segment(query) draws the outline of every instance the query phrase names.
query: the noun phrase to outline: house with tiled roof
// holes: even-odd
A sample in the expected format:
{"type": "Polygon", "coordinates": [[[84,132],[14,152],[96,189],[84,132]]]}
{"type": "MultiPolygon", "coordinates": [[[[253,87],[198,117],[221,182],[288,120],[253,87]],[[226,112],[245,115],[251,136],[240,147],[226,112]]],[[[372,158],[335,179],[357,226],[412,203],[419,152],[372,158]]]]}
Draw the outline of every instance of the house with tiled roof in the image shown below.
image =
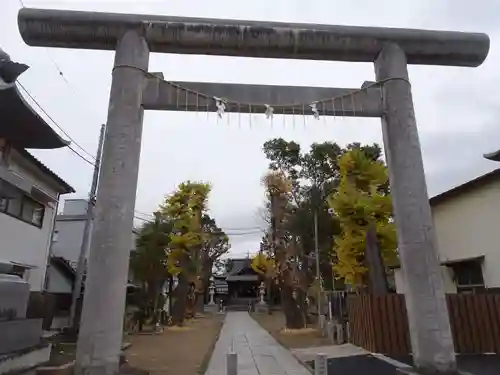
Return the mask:
{"type": "Polygon", "coordinates": [[[46,288],[46,272],[51,243],[51,238],[59,202],[61,195],[75,192],[72,187],[28,151],[28,149],[55,149],[68,146],[68,142],[59,137],[49,125],[26,101],[16,85],[16,81],[18,74],[28,68],[24,65],[11,62],[7,54],[0,50],[0,239],[0,261],[5,269],[9,269],[8,273],[20,275],[29,283],[32,301],[33,294],[42,294],[46,288]]]}

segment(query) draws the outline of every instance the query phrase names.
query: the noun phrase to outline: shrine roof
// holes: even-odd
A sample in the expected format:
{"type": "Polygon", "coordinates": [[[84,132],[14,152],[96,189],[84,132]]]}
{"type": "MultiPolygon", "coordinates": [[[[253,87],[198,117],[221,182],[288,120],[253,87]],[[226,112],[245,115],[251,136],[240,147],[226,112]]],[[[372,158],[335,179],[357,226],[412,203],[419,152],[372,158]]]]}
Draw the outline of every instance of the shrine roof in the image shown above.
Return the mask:
{"type": "Polygon", "coordinates": [[[258,281],[259,277],[257,274],[253,275],[250,275],[246,274],[248,275],[232,275],[227,277],[226,280],[227,281],[258,281]]]}

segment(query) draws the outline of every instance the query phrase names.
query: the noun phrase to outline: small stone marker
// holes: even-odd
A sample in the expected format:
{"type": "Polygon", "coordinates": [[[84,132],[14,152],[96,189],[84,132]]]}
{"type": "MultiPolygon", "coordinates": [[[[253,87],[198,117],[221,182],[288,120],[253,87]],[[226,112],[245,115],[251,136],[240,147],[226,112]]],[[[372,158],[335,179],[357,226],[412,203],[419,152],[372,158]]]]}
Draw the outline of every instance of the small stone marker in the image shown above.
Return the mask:
{"type": "Polygon", "coordinates": [[[215,287],[213,281],[212,282],[209,287],[209,305],[214,305],[215,303],[214,299],[215,291],[215,287]]]}
{"type": "Polygon", "coordinates": [[[327,356],[324,354],[317,354],[314,365],[314,375],[328,375],[327,356]]]}
{"type": "Polygon", "coordinates": [[[237,375],[237,354],[233,352],[230,352],[226,354],[226,375],[237,375]]]}

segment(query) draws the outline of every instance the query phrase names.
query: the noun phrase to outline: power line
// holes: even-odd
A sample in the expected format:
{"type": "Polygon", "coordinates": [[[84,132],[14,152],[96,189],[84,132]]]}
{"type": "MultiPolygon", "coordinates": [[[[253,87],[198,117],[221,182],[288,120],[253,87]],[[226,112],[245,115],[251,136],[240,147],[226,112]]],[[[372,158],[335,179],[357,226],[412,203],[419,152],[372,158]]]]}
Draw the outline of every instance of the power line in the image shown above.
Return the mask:
{"type": "Polygon", "coordinates": [[[149,214],[144,212],[138,211],[140,210],[135,210],[136,213],[139,214],[149,217],[154,218],[154,214],[149,214]]]}
{"type": "MultiPolygon", "coordinates": [[[[44,109],[39,103],[33,95],[18,81],[19,85],[40,109],[58,128],[71,140],[84,151],[95,160],[95,158],[81,146],[63,129],[58,125],[55,121],[44,109]]],[[[92,166],[96,164],[89,160],[69,145],[68,147],[73,153],[92,166]]],[[[134,211],[137,213],[149,216],[154,216],[138,211],[134,211]]],[[[141,219],[145,221],[149,221],[143,218],[135,217],[141,219]]]]}
{"type": "Polygon", "coordinates": [[[252,232],[248,232],[232,233],[225,233],[226,235],[230,237],[237,236],[253,235],[257,234],[261,234],[263,232],[261,231],[256,231],[252,232]]]}
{"type": "MultiPolygon", "coordinates": [[[[17,81],[18,84],[21,88],[28,96],[37,106],[54,124],[63,134],[67,136],[69,140],[70,140],[83,151],[88,155],[95,161],[95,157],[87,151],[66,132],[47,112],[36,99],[24,86],[21,82],[17,81]]],[[[75,150],[68,144],[68,148],[74,152],[78,156],[83,160],[90,164],[90,165],[94,165],[94,162],[90,161],[85,157],[75,150]]]]}
{"type": "MultiPolygon", "coordinates": [[[[86,154],[92,158],[95,162],[96,158],[71,137],[45,110],[31,93],[24,87],[20,81],[16,81],[19,85],[28,96],[38,107],[53,123],[62,133],[86,154]]],[[[76,97],[76,93],[74,88],[67,79],[62,70],[50,53],[46,50],[47,53],[58,73],[71,90],[76,97]]],[[[247,228],[226,228],[226,230],[239,230],[243,231],[250,230],[258,230],[254,232],[246,232],[227,234],[232,236],[239,235],[246,235],[259,233],[263,231],[260,227],[249,227],[247,228]]],[[[69,145],[68,148],[79,157],[90,165],[94,166],[96,164],[89,160],[69,145]]],[[[137,214],[143,215],[147,217],[154,218],[154,215],[136,210],[133,211],[137,214]]],[[[135,215],[134,218],[147,222],[152,221],[135,215]]],[[[21,7],[25,7],[23,0],[19,0],[21,7]]]]}
{"type": "MultiPolygon", "coordinates": [[[[263,229],[259,226],[254,226],[250,227],[221,227],[222,230],[227,231],[239,231],[246,232],[255,230],[256,231],[261,231],[265,230],[263,229]]],[[[135,210],[135,213],[138,214],[145,216],[149,218],[154,218],[154,214],[146,213],[147,212],[142,212],[138,210],[135,210]]],[[[137,219],[144,221],[150,221],[150,219],[147,219],[142,217],[136,216],[137,219]]]]}
{"type": "MultiPolygon", "coordinates": [[[[226,229],[222,228],[222,231],[228,236],[237,236],[252,235],[259,234],[264,232],[264,230],[260,228],[247,228],[246,230],[240,229],[243,230],[239,232],[235,232],[231,233],[231,229],[226,229]]],[[[152,220],[140,217],[141,216],[134,215],[134,218],[140,220],[144,222],[148,222],[148,223],[152,222],[152,220]]],[[[138,213],[138,210],[134,212],[138,213]]]]}
{"type": "MultiPolygon", "coordinates": [[[[37,106],[54,124],[64,135],[89,156],[90,156],[95,162],[96,158],[84,148],[59,125],[47,112],[36,99],[19,80],[17,82],[20,87],[37,106]]],[[[76,94],[74,88],[70,83],[65,76],[63,72],[53,57],[48,53],[49,57],[59,74],[72,91],[75,96],[76,94]]],[[[89,160],[70,145],[66,146],[76,155],[86,162],[91,166],[95,166],[95,163],[89,160]]],[[[140,211],[135,210],[135,213],[140,214],[145,216],[154,217],[152,214],[148,214],[140,211]]],[[[149,221],[145,219],[134,215],[135,218],[145,221],[149,221]]],[[[19,0],[22,7],[25,7],[23,0],[19,0]]]]}
{"type": "Polygon", "coordinates": [[[253,227],[223,227],[222,229],[228,230],[231,231],[242,231],[259,230],[261,231],[265,229],[260,228],[262,227],[257,226],[253,227]]]}

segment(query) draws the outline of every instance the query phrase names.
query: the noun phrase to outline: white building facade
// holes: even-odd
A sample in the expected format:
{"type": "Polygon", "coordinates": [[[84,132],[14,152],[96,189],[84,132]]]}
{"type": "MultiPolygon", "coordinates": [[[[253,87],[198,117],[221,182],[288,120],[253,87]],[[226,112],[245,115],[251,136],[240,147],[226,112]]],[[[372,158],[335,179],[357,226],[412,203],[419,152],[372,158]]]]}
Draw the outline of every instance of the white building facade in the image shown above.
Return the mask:
{"type": "MultiPolygon", "coordinates": [[[[447,293],[475,293],[500,290],[500,242],[499,238],[500,208],[500,168],[434,197],[430,200],[443,278],[447,293]]],[[[395,271],[396,288],[398,293],[405,293],[406,289],[403,270],[399,269],[395,271]]]]}
{"type": "MultiPolygon", "coordinates": [[[[68,272],[64,275],[61,274],[63,262],[70,266],[75,272],[83,240],[85,224],[87,215],[87,199],[66,199],[63,204],[63,208],[61,213],[57,215],[55,224],[51,254],[52,258],[58,260],[59,267],[50,267],[49,276],[49,284],[48,291],[51,293],[71,293],[72,284],[68,279],[68,272]]],[[[130,247],[125,251],[133,251],[135,248],[135,244],[137,233],[133,231],[131,237],[130,247]]],[[[85,259],[88,259],[90,247],[90,242],[89,245],[85,250],[85,259]]],[[[92,231],[92,223],[89,230],[92,231]]]]}
{"type": "Polygon", "coordinates": [[[51,238],[56,216],[58,203],[61,194],[70,193],[74,191],[71,187],[25,150],[12,147],[4,140],[0,139],[0,236],[2,240],[0,244],[0,260],[12,263],[14,272],[20,274],[29,282],[31,292],[42,292],[45,288],[46,267],[49,257],[51,238]]]}

